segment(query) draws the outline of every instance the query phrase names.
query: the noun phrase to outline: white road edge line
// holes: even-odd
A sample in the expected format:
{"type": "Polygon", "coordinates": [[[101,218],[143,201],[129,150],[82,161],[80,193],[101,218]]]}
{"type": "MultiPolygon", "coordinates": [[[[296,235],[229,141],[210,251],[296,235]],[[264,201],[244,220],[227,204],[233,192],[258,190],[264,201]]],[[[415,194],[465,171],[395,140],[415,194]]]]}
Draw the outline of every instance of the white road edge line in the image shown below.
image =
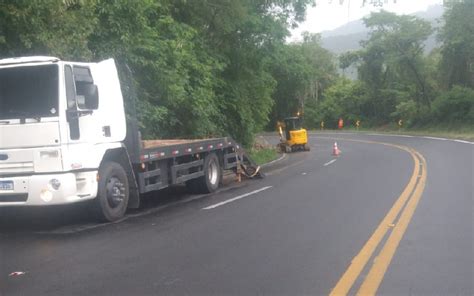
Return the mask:
{"type": "Polygon", "coordinates": [[[337,159],[334,159],[324,164],[324,166],[328,166],[335,162],[336,162],[337,159]]]}
{"type": "Polygon", "coordinates": [[[446,141],[449,139],[444,138],[434,137],[426,136],[421,137],[426,139],[439,140],[446,141]]]}
{"type": "Polygon", "coordinates": [[[404,135],[390,134],[384,134],[370,133],[372,134],[367,134],[365,135],[372,136],[380,136],[397,137],[414,138],[415,136],[408,135],[404,135]]]}
{"type": "Polygon", "coordinates": [[[383,134],[379,134],[373,133],[371,134],[367,134],[365,135],[372,136],[387,136],[396,137],[415,138],[421,138],[437,140],[448,141],[452,141],[460,143],[469,144],[474,145],[474,142],[471,142],[463,140],[451,139],[435,137],[425,136],[419,136],[401,135],[397,135],[383,134]]]}
{"type": "Polygon", "coordinates": [[[357,135],[357,133],[341,132],[324,132],[326,131],[320,132],[311,132],[311,131],[307,133],[310,135],[318,135],[316,136],[323,135],[357,135]]]}
{"type": "Polygon", "coordinates": [[[283,155],[279,157],[279,158],[267,163],[261,165],[260,167],[263,168],[268,166],[272,164],[280,161],[287,157],[287,154],[285,153],[283,153],[283,155]]]}
{"type": "Polygon", "coordinates": [[[238,196],[222,202],[206,207],[201,210],[209,210],[226,204],[232,202],[246,197],[271,188],[273,187],[271,186],[267,186],[257,190],[244,194],[238,196]]]}
{"type": "Polygon", "coordinates": [[[472,142],[461,140],[452,140],[455,142],[469,144],[474,144],[472,142]]]}

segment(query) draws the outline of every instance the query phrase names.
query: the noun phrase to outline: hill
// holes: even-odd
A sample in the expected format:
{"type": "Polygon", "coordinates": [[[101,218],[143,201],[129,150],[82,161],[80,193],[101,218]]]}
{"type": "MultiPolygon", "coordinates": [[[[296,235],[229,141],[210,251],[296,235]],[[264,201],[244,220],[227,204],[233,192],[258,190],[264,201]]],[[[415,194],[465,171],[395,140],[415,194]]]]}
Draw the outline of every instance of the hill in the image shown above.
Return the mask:
{"type": "MultiPolygon", "coordinates": [[[[330,31],[325,31],[321,33],[322,39],[322,46],[327,49],[337,54],[349,51],[360,49],[360,41],[367,39],[368,35],[368,30],[365,26],[362,20],[356,20],[330,31]]],[[[429,7],[426,11],[422,11],[412,14],[423,19],[430,21],[434,27],[438,27],[438,20],[442,15],[444,11],[444,7],[441,5],[434,5],[429,7]]],[[[429,52],[437,45],[435,34],[426,41],[426,51],[429,52]]]]}

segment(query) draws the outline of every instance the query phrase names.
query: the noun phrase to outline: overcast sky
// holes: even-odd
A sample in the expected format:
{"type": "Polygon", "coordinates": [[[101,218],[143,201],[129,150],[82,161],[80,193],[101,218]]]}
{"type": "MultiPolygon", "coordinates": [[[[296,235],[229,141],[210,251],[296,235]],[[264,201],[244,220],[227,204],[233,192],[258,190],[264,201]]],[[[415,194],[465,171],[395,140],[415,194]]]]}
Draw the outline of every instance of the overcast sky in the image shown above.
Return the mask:
{"type": "MultiPolygon", "coordinates": [[[[293,30],[291,40],[299,40],[301,32],[307,31],[315,33],[334,29],[350,21],[359,19],[367,15],[373,11],[377,11],[381,9],[369,4],[362,7],[363,0],[316,0],[316,7],[309,7],[307,11],[306,21],[300,25],[297,29],[293,30]]],[[[426,10],[431,5],[442,4],[443,0],[387,0],[387,4],[384,4],[383,9],[400,14],[409,14],[418,11],[426,10]]],[[[365,2],[369,3],[372,1],[368,0],[365,2]]]]}

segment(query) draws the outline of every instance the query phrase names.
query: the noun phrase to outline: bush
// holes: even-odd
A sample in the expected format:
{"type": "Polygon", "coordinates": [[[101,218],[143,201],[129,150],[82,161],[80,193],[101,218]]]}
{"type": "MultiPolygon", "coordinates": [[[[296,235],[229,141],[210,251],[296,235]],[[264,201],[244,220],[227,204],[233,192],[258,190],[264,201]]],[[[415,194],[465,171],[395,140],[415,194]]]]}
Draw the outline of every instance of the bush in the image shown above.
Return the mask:
{"type": "Polygon", "coordinates": [[[324,92],[322,100],[315,102],[308,102],[305,111],[305,125],[309,128],[320,128],[320,121],[325,121],[325,128],[337,128],[338,119],[343,117],[346,127],[358,120],[361,120],[366,123],[367,122],[366,118],[367,91],[361,83],[349,80],[344,78],[340,78],[324,92]]]}
{"type": "Polygon", "coordinates": [[[455,86],[450,90],[445,92],[438,96],[433,103],[432,110],[433,119],[439,122],[456,123],[474,123],[474,89],[459,86],[455,86]]]}
{"type": "Polygon", "coordinates": [[[401,119],[405,120],[405,121],[408,126],[412,125],[413,121],[416,120],[417,116],[418,115],[416,102],[412,100],[407,100],[409,101],[400,102],[396,107],[396,111],[391,114],[391,117],[396,121],[397,119],[401,119]]]}

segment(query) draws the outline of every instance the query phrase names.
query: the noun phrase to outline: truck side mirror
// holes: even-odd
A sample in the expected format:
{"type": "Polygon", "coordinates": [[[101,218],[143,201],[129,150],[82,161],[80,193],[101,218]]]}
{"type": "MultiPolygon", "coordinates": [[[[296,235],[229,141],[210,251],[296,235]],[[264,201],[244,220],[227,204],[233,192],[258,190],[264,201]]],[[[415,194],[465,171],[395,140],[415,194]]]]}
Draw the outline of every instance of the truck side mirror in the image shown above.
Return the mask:
{"type": "Polygon", "coordinates": [[[81,101],[83,100],[78,100],[78,107],[81,109],[91,110],[95,110],[98,109],[99,102],[98,89],[96,85],[89,83],[85,84],[84,83],[83,90],[84,98],[82,103],[81,101]]]}

